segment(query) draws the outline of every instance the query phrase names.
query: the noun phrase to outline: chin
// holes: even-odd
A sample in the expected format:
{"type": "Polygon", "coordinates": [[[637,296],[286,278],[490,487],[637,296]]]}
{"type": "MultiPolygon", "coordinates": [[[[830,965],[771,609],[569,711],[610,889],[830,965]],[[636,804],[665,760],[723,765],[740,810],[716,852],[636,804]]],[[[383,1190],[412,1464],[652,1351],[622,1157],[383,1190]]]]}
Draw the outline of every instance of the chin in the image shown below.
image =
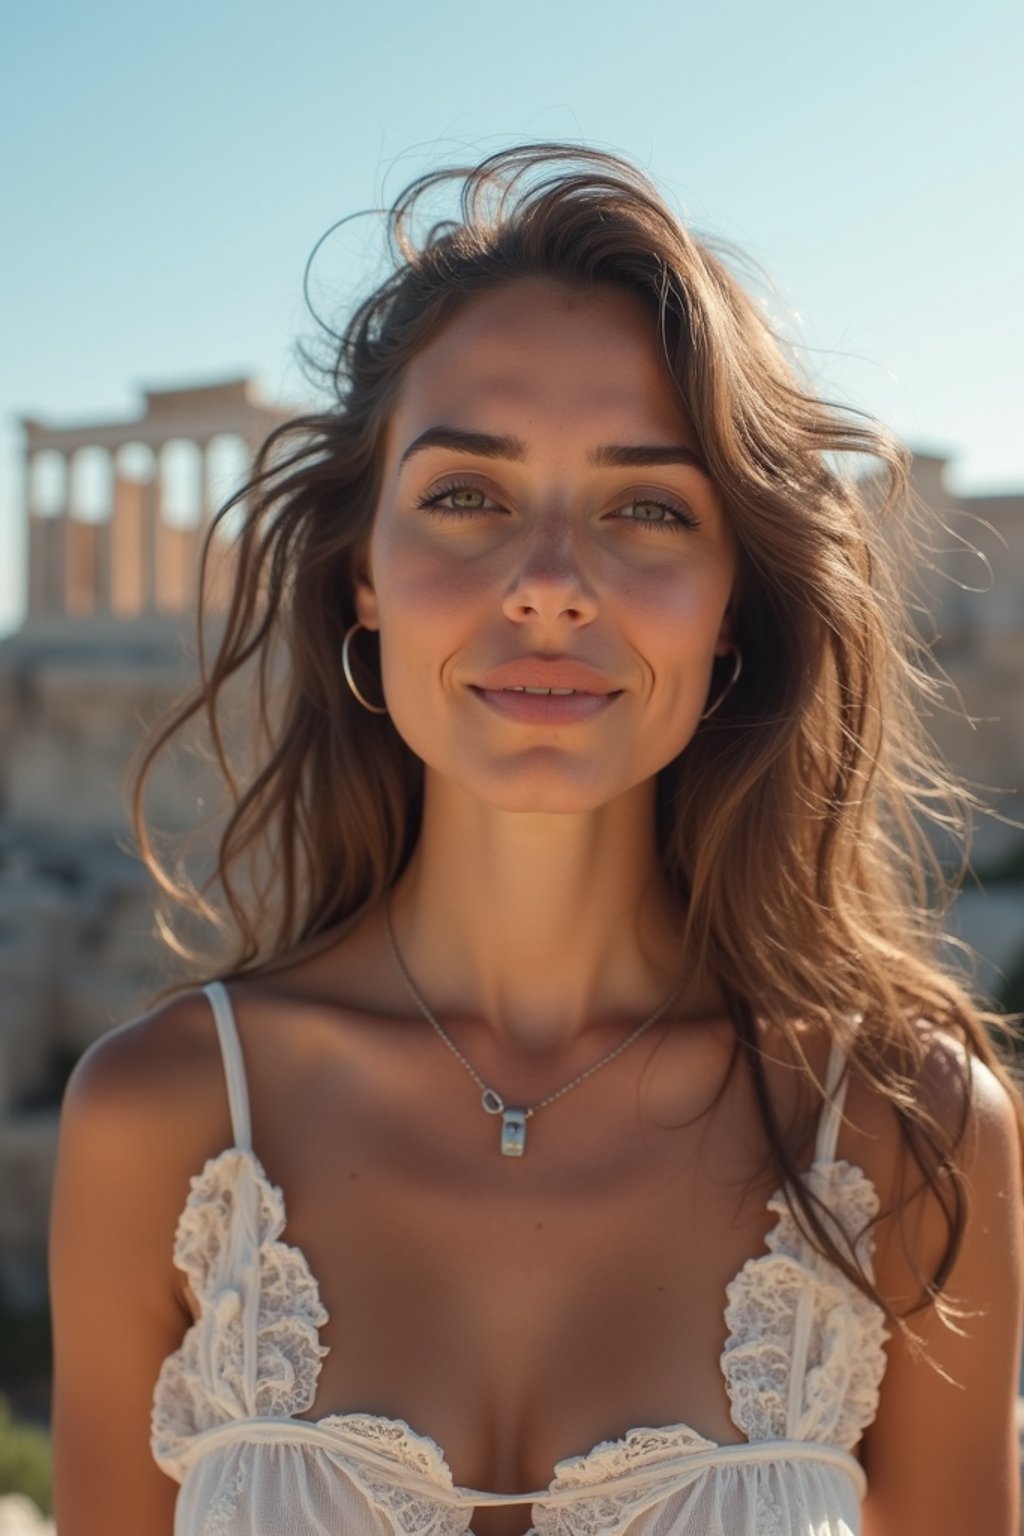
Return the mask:
{"type": "Polygon", "coordinates": [[[513,793],[478,794],[477,798],[494,809],[508,813],[537,814],[579,814],[598,809],[608,802],[602,799],[587,799],[581,795],[568,792],[531,793],[527,792],[513,793]]]}
{"type": "Polygon", "coordinates": [[[584,773],[574,774],[548,766],[537,765],[529,766],[520,763],[495,773],[467,776],[464,771],[457,778],[458,785],[481,803],[499,811],[518,813],[551,814],[579,814],[597,810],[615,801],[635,786],[608,783],[594,776],[588,781],[584,773]]]}

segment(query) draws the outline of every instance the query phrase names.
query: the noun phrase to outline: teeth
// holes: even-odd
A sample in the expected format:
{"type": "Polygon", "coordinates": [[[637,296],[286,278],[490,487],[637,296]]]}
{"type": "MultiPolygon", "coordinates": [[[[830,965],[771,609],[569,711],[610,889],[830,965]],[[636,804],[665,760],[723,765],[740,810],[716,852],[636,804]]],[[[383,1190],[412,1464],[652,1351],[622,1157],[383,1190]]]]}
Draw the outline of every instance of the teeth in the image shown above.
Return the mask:
{"type": "Polygon", "coordinates": [[[516,691],[545,696],[551,695],[558,696],[569,696],[576,691],[572,689],[544,688],[540,688],[526,687],[520,685],[507,688],[503,691],[516,691]]]}

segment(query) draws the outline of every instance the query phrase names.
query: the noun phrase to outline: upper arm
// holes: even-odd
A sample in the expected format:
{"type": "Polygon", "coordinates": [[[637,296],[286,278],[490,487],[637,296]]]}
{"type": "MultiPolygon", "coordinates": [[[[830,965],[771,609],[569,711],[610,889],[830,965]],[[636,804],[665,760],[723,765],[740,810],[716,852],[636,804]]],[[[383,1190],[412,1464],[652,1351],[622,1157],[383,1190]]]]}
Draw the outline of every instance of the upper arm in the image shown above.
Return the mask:
{"type": "Polygon", "coordinates": [[[195,1092],[195,1115],[182,1114],[184,1080],[197,1081],[201,1063],[188,1046],[187,1005],[172,1003],[159,1014],[114,1031],[88,1050],[71,1075],[63,1104],[50,1224],[49,1272],[54,1342],[53,1436],[55,1512],[61,1536],[171,1536],[177,1485],[154,1463],[148,1443],[153,1392],[162,1360],[179,1345],[190,1322],[172,1259],[175,1222],[188,1194],[189,1164],[210,1137],[210,1089],[195,1092]]]}
{"type": "MultiPolygon", "coordinates": [[[[869,1488],[864,1508],[864,1536],[958,1536],[977,1529],[989,1536],[1018,1536],[1019,1477],[1016,1414],[1024,1291],[1024,1266],[1019,1136],[1013,1103],[999,1079],[985,1065],[973,1060],[970,1090],[973,1130],[957,1162],[965,1173],[968,1211],[962,1246],[944,1291],[966,1314],[950,1329],[931,1305],[907,1319],[931,1360],[915,1357],[900,1330],[893,1329],[877,1417],[864,1437],[863,1453],[869,1488]]],[[[888,1295],[899,1289],[904,1310],[912,1288],[909,1258],[915,1258],[927,1274],[932,1271],[945,1243],[946,1225],[933,1193],[918,1199],[904,1230],[912,1253],[895,1253],[877,1279],[888,1295]]],[[[931,1082],[939,1112],[955,1124],[961,1110],[950,1072],[940,1069],[931,1082]]]]}

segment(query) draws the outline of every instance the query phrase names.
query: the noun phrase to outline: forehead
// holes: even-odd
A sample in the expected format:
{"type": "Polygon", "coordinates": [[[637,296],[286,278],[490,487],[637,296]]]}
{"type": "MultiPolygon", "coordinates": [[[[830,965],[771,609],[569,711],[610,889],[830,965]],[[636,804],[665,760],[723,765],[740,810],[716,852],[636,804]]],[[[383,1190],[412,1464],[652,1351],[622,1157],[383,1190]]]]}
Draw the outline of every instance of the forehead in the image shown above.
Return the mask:
{"type": "Polygon", "coordinates": [[[517,412],[522,426],[590,429],[595,438],[613,430],[614,441],[631,432],[667,431],[674,439],[696,447],[696,436],[661,352],[656,316],[636,294],[609,284],[577,289],[548,279],[519,279],[472,299],[411,359],[405,371],[392,419],[397,434],[414,433],[441,420],[462,426],[498,424],[498,415],[509,410],[517,412]]]}

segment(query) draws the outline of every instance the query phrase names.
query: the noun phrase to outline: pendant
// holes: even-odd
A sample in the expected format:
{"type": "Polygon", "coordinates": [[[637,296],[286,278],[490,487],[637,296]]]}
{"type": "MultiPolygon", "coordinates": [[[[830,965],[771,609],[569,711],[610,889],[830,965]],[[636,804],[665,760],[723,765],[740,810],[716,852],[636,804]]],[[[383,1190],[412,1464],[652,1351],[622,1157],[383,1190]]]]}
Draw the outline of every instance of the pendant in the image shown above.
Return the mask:
{"type": "Polygon", "coordinates": [[[512,1157],[522,1157],[525,1149],[527,1111],[523,1109],[507,1108],[501,1096],[492,1088],[486,1088],[481,1097],[482,1106],[487,1113],[502,1116],[501,1140],[500,1149],[503,1156],[512,1157]]]}
{"type": "Polygon", "coordinates": [[[526,1129],[526,1115],[522,1109],[505,1109],[502,1118],[501,1153],[507,1157],[522,1157],[525,1149],[526,1129]]]}

